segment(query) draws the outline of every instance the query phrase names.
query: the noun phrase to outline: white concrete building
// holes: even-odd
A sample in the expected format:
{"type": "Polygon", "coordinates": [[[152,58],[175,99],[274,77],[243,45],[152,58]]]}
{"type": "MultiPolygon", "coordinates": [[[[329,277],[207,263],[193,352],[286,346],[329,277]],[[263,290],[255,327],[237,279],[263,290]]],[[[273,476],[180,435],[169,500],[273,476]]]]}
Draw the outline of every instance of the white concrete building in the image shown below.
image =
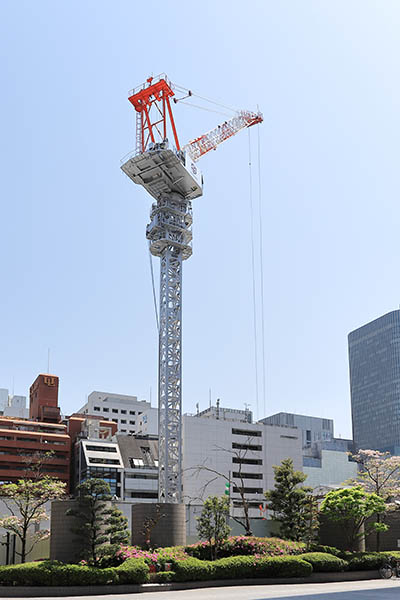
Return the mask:
{"type": "Polygon", "coordinates": [[[138,429],[137,433],[143,435],[158,436],[158,408],[149,407],[143,411],[138,420],[138,429]]]}
{"type": "Polygon", "coordinates": [[[0,392],[0,414],[3,416],[15,417],[20,418],[29,418],[29,410],[26,406],[26,397],[17,395],[9,395],[9,390],[1,387],[0,392]]]}
{"type": "Polygon", "coordinates": [[[78,413],[89,415],[97,415],[107,420],[117,423],[118,427],[118,433],[129,434],[134,434],[138,433],[139,420],[144,411],[151,407],[150,403],[144,400],[138,400],[136,396],[131,396],[97,391],[93,391],[88,397],[87,401],[80,409],[78,413]]]}
{"type": "Polygon", "coordinates": [[[314,442],[323,441],[328,441],[334,439],[334,423],[332,419],[328,419],[290,413],[285,413],[281,412],[262,419],[259,421],[262,423],[273,425],[296,427],[302,431],[303,445],[304,448],[310,447],[314,442]]]}
{"type": "Polygon", "coordinates": [[[319,457],[304,457],[303,462],[303,471],[307,476],[305,484],[315,489],[327,487],[332,488],[339,487],[348,480],[356,477],[358,472],[358,466],[356,462],[349,460],[349,456],[346,452],[335,450],[325,449],[321,448],[319,457]]]}
{"type": "Polygon", "coordinates": [[[185,415],[183,426],[183,452],[184,472],[183,483],[185,503],[200,504],[208,495],[224,495],[226,480],[223,475],[231,481],[230,495],[236,516],[242,515],[242,503],[239,491],[242,476],[246,497],[250,507],[250,517],[260,517],[259,505],[265,505],[264,491],[274,487],[273,465],[279,465],[283,459],[292,458],[295,469],[302,469],[302,444],[301,433],[297,428],[266,425],[261,423],[252,424],[241,421],[214,419],[185,415]],[[207,467],[210,471],[200,467],[207,467]]]}

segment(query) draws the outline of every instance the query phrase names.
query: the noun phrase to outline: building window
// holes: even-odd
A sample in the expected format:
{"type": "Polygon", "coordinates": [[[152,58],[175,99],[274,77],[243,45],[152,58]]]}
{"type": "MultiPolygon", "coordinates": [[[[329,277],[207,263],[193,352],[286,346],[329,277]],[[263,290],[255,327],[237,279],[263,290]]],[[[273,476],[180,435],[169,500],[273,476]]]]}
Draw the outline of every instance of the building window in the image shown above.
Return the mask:
{"type": "Polygon", "coordinates": [[[261,494],[263,493],[263,489],[262,488],[244,487],[238,487],[234,486],[233,488],[233,492],[236,493],[245,493],[254,494],[261,494]]]}
{"type": "Polygon", "coordinates": [[[129,421],[129,424],[134,425],[135,425],[135,421],[129,421]]]}
{"type": "Polygon", "coordinates": [[[260,473],[257,473],[233,472],[232,475],[234,478],[251,479],[262,479],[263,477],[264,476],[260,473]]]}
{"type": "Polygon", "coordinates": [[[120,429],[121,433],[125,433],[128,431],[125,429],[121,429],[121,431],[120,429]]]}
{"type": "Polygon", "coordinates": [[[130,416],[131,415],[135,415],[136,414],[135,411],[129,411],[130,416]]]}
{"type": "Polygon", "coordinates": [[[113,408],[112,411],[112,413],[118,413],[118,409],[113,408]]]}
{"type": "Polygon", "coordinates": [[[122,409],[121,410],[121,414],[127,414],[127,411],[122,409]]]}
{"type": "Polygon", "coordinates": [[[260,451],[262,450],[262,446],[260,445],[248,444],[244,444],[233,442],[232,444],[232,448],[234,449],[247,450],[256,451],[260,451]]]}
{"type": "Polygon", "coordinates": [[[103,407],[103,412],[109,412],[109,408],[107,407],[103,407]]]}
{"type": "Polygon", "coordinates": [[[117,451],[116,447],[110,446],[100,446],[86,445],[86,450],[90,451],[105,452],[109,452],[116,453],[117,451]]]}
{"type": "Polygon", "coordinates": [[[94,406],[94,411],[100,411],[100,407],[98,406],[94,406]]]}
{"type": "Polygon", "coordinates": [[[117,423],[118,423],[118,419],[112,419],[112,422],[117,423]]]}
{"type": "Polygon", "coordinates": [[[253,430],[245,430],[233,428],[232,430],[232,434],[239,435],[241,435],[249,437],[259,437],[263,436],[261,431],[253,430]]]}
{"type": "Polygon", "coordinates": [[[125,424],[128,422],[126,420],[122,419],[121,420],[121,424],[125,424]]]}
{"type": "Polygon", "coordinates": [[[263,463],[262,459],[255,459],[247,458],[233,457],[232,460],[233,463],[241,464],[254,465],[262,465],[263,463]]]}

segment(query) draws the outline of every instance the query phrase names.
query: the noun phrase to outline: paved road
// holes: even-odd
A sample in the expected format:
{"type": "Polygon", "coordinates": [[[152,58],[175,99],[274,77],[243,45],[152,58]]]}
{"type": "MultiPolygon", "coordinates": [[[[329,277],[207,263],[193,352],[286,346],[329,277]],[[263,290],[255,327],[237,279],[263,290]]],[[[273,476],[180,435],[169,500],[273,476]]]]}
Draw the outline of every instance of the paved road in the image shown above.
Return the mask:
{"type": "MultiPolygon", "coordinates": [[[[266,600],[273,599],[288,600],[293,597],[299,600],[400,600],[400,580],[373,580],[367,581],[314,584],[251,586],[245,586],[197,589],[165,592],[154,592],[125,595],[90,596],[78,597],[82,600],[266,600]]],[[[71,598],[63,600],[77,600],[77,597],[71,598]]],[[[50,599],[46,600],[61,600],[59,599],[50,599]]]]}

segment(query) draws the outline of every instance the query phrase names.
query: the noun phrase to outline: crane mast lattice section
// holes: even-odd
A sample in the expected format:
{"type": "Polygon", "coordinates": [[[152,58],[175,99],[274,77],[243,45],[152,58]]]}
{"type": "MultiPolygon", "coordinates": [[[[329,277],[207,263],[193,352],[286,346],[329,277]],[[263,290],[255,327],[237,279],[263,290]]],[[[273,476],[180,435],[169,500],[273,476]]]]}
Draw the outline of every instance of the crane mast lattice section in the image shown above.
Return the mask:
{"type": "Polygon", "coordinates": [[[159,502],[177,503],[182,501],[182,290],[182,262],[192,254],[191,242],[192,209],[190,201],[177,193],[163,194],[158,201],[152,205],[151,221],[147,228],[146,235],[150,242],[150,250],[153,255],[160,257],[160,319],[159,342],[159,502]]]}

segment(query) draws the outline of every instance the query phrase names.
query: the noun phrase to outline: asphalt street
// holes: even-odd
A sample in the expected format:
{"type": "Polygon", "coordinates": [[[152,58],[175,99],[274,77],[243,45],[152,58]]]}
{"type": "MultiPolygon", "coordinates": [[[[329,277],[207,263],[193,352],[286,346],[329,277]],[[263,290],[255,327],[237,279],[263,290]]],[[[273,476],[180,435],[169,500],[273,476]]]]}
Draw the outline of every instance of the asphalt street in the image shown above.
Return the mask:
{"type": "MultiPolygon", "coordinates": [[[[243,586],[197,589],[163,592],[153,592],[136,594],[122,595],[80,596],[80,600],[197,600],[266,600],[278,598],[282,600],[288,600],[293,597],[299,600],[400,600],[400,580],[372,580],[368,581],[324,583],[320,584],[314,584],[251,586],[243,586]]],[[[77,596],[65,598],[63,600],[76,600],[77,596]]],[[[60,600],[55,598],[47,600],[60,600]]]]}

